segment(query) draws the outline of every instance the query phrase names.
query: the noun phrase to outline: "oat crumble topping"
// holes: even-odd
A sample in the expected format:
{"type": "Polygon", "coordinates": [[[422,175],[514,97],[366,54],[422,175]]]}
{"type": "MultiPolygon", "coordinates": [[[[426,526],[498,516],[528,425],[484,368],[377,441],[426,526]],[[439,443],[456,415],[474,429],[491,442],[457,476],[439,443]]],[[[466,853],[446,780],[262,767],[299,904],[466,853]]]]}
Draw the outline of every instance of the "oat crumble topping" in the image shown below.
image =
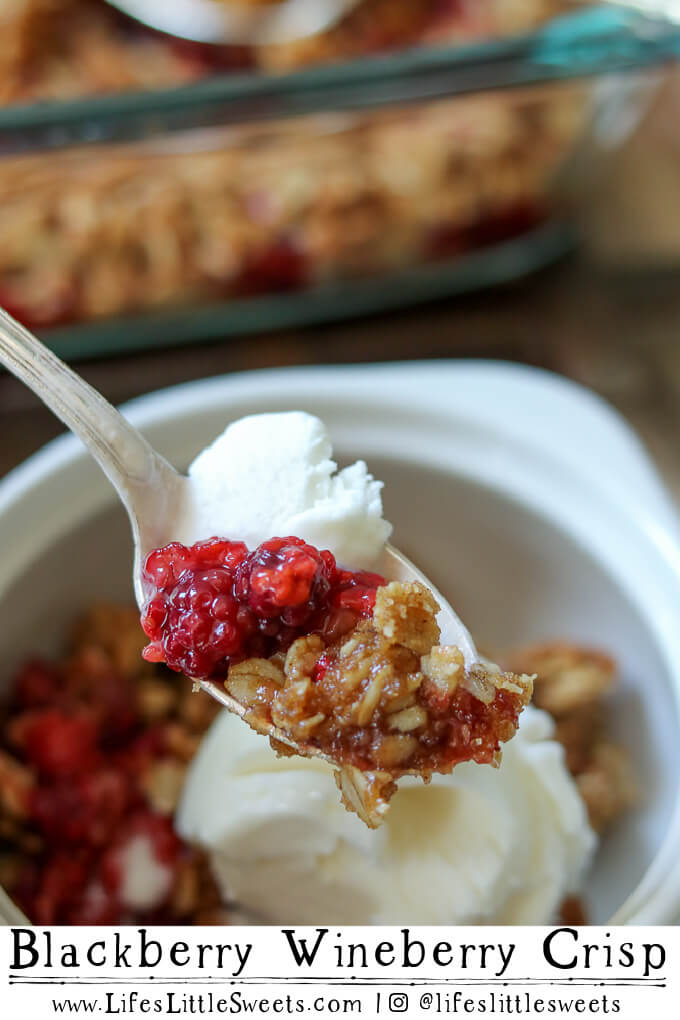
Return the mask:
{"type": "Polygon", "coordinates": [[[612,658],[596,650],[563,642],[546,642],[519,649],[505,658],[507,668],[529,671],[536,675],[533,700],[536,706],[547,711],[555,721],[555,738],[564,745],[567,765],[587,806],[591,825],[600,834],[637,801],[639,792],[627,751],[613,741],[607,731],[606,701],[616,686],[616,664],[612,658]]]}
{"type": "Polygon", "coordinates": [[[431,593],[417,582],[393,582],[377,589],[374,613],[336,640],[326,643],[318,633],[296,639],[287,651],[268,659],[250,658],[230,667],[225,684],[227,691],[246,709],[245,720],[260,733],[274,725],[278,731],[275,748],[281,754],[287,741],[300,747],[300,753],[320,754],[340,766],[337,779],[346,808],[357,812],[370,828],[380,825],[399,778],[407,773],[428,779],[435,772],[449,772],[463,760],[498,765],[501,746],[516,733],[519,715],[532,696],[532,676],[517,675],[480,662],[468,670],[458,647],[439,645],[440,631],[435,617],[440,608],[431,593]]]}
{"type": "MultiPolygon", "coordinates": [[[[554,176],[584,128],[587,86],[581,81],[468,95],[407,106],[220,127],[185,136],[181,146],[151,139],[140,143],[75,146],[49,154],[4,155],[0,169],[1,208],[0,303],[27,326],[42,328],[167,308],[173,304],[218,303],[259,294],[301,291],[334,280],[361,279],[460,255],[525,234],[543,222],[554,207],[554,176]]],[[[284,72],[420,44],[465,41],[530,28],[571,5],[570,0],[366,0],[327,33],[283,45],[250,48],[199,46],[136,27],[105,3],[97,0],[18,0],[0,6],[0,106],[67,101],[79,97],[180,86],[229,71],[284,72]]]]}

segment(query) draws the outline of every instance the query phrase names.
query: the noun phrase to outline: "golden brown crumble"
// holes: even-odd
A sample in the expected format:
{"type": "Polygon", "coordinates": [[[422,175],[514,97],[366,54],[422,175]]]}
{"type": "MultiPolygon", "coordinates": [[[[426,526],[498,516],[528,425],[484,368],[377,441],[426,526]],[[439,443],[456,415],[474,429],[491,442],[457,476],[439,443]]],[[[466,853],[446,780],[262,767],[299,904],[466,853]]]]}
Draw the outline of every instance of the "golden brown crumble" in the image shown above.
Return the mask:
{"type": "Polygon", "coordinates": [[[26,767],[4,752],[0,751],[0,812],[11,819],[24,819],[28,812],[28,801],[35,779],[30,769],[26,767]]]}
{"type": "Polygon", "coordinates": [[[81,656],[87,649],[101,656],[117,669],[125,676],[136,680],[145,675],[153,676],[153,667],[141,658],[141,652],[144,646],[144,634],[140,633],[138,612],[132,607],[107,604],[97,604],[90,608],[74,625],[71,635],[71,644],[76,654],[81,656]]]}
{"type": "Polygon", "coordinates": [[[268,287],[266,270],[276,252],[289,269],[271,287],[316,285],[328,280],[388,272],[425,260],[452,256],[484,244],[483,224],[520,233],[543,217],[555,171],[579,129],[583,108],[577,84],[546,91],[466,96],[413,108],[348,115],[339,124],[329,115],[267,125],[215,129],[203,148],[188,142],[186,151],[160,146],[122,145],[63,151],[49,160],[35,155],[5,157],[0,167],[1,207],[0,294],[25,320],[34,324],[88,320],[166,305],[170,301],[224,300],[268,287]],[[418,162],[404,170],[403,151],[418,151],[418,162]]]}
{"type": "Polygon", "coordinates": [[[606,700],[616,685],[616,665],[609,656],[589,648],[561,642],[547,642],[520,649],[505,657],[505,665],[509,668],[529,671],[536,675],[533,700],[536,706],[549,712],[555,721],[555,736],[564,746],[567,766],[574,777],[587,807],[591,824],[600,833],[637,800],[638,791],[628,753],[612,742],[607,732],[606,700]]]}
{"type": "MultiPolygon", "coordinates": [[[[44,327],[157,309],[172,303],[220,302],[263,292],[313,287],[330,279],[353,279],[461,254],[524,233],[544,220],[552,200],[554,175],[582,128],[587,106],[581,81],[536,89],[468,95],[406,108],[336,114],[220,129],[187,138],[181,146],[153,143],[72,147],[45,160],[43,154],[3,157],[0,173],[1,209],[0,302],[28,325],[44,327]],[[417,152],[417,160],[403,160],[404,151],[417,152]]],[[[153,33],[132,30],[106,3],[89,0],[17,0],[0,13],[0,105],[64,100],[119,91],[180,86],[221,70],[207,55],[215,49],[184,45],[153,33]]],[[[322,35],[280,46],[255,47],[245,63],[250,70],[284,71],[422,42],[450,42],[530,28],[570,4],[568,0],[493,0],[442,7],[440,0],[365,0],[346,18],[322,35]]]]}
{"type": "Polygon", "coordinates": [[[302,746],[302,753],[319,754],[341,767],[337,779],[345,804],[373,828],[381,822],[398,778],[407,773],[429,778],[433,772],[449,772],[461,761],[498,764],[501,744],[515,735],[519,714],[531,697],[531,676],[510,674],[480,662],[468,670],[457,647],[437,645],[441,634],[435,618],[439,608],[431,593],[419,583],[393,582],[378,589],[374,614],[328,645],[317,633],[296,640],[285,655],[266,659],[248,659],[230,668],[225,685],[229,693],[246,709],[245,718],[258,732],[266,732],[271,724],[278,730],[277,751],[283,741],[302,746]]]}
{"type": "Polygon", "coordinates": [[[435,618],[439,608],[432,594],[416,582],[392,582],[378,590],[373,617],[373,624],[385,640],[391,644],[402,645],[418,655],[426,655],[437,643],[441,634],[435,618]]]}
{"type": "Polygon", "coordinates": [[[575,776],[579,791],[587,806],[591,823],[595,831],[602,832],[638,800],[638,785],[634,776],[628,752],[621,746],[611,743],[602,736],[594,744],[590,758],[585,768],[575,776]]]}

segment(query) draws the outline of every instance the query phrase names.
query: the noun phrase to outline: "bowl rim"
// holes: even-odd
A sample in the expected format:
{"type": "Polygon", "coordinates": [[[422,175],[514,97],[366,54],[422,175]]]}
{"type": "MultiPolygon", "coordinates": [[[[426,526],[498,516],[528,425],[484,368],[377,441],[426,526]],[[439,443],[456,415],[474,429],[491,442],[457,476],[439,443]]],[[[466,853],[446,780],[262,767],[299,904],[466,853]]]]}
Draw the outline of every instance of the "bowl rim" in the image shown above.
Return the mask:
{"type": "MultiPolygon", "coordinates": [[[[609,509],[616,505],[620,516],[619,527],[626,523],[648,553],[657,558],[656,567],[680,596],[680,529],[674,508],[634,433],[606,403],[576,384],[542,370],[494,362],[472,361],[464,362],[434,361],[331,367],[308,366],[238,373],[185,383],[149,393],[123,406],[127,418],[143,430],[179,420],[199,407],[203,413],[232,412],[235,404],[274,399],[284,381],[289,394],[297,381],[293,403],[303,407],[305,398],[323,383],[340,399],[359,390],[359,403],[375,390],[376,376],[381,382],[379,403],[393,412],[410,396],[416,409],[422,397],[419,387],[426,379],[440,397],[455,384],[473,379],[493,389],[505,386],[511,404],[531,393],[538,401],[558,402],[617,434],[637,470],[647,487],[635,504],[612,502],[612,492],[604,485],[601,495],[609,509]]],[[[680,916],[680,868],[676,860],[680,841],[680,790],[661,844],[640,881],[607,923],[614,924],[674,924],[680,916]]],[[[0,517],[23,498],[29,498],[66,466],[89,462],[90,456],[74,436],[62,435],[45,446],[0,480],[0,517]]],[[[579,542],[584,538],[566,517],[553,516],[548,503],[510,485],[511,470],[503,477],[469,476],[478,484],[485,484],[542,515],[579,542]]],[[[650,634],[668,666],[674,693],[680,712],[680,656],[671,655],[664,646],[664,634],[651,629],[650,634]]],[[[0,890],[0,922],[21,923],[25,918],[0,890]]],[[[535,454],[555,440],[550,434],[536,436],[535,454]]],[[[444,411],[434,398],[428,412],[440,416],[444,411]]],[[[519,436],[511,440],[522,447],[519,436]]],[[[586,550],[594,556],[592,545],[586,550]]]]}

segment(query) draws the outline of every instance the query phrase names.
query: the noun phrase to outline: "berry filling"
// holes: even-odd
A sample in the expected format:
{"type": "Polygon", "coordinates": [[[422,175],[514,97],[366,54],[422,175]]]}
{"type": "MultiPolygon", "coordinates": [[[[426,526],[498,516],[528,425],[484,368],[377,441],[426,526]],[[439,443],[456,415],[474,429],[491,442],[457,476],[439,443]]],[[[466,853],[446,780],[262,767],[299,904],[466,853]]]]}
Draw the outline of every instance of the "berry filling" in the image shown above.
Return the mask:
{"type": "Polygon", "coordinates": [[[267,540],[250,553],[242,542],[213,538],[188,547],[176,542],[152,552],[145,562],[144,579],[149,595],[142,612],[142,626],[150,641],[142,654],[149,662],[165,662],[170,668],[196,678],[226,677],[230,665],[251,657],[267,658],[276,653],[287,650],[296,638],[313,632],[335,640],[373,612],[377,588],[387,582],[378,574],[340,569],[329,550],[319,550],[294,536],[267,540]]]}
{"type": "Polygon", "coordinates": [[[95,609],[78,624],[69,654],[56,665],[32,659],[18,672],[7,703],[0,705],[0,883],[35,924],[212,923],[223,918],[218,894],[200,854],[180,841],[173,829],[172,818],[182,786],[185,769],[217,710],[210,699],[194,697],[186,678],[142,661],[138,613],[110,606],[95,609]]]}

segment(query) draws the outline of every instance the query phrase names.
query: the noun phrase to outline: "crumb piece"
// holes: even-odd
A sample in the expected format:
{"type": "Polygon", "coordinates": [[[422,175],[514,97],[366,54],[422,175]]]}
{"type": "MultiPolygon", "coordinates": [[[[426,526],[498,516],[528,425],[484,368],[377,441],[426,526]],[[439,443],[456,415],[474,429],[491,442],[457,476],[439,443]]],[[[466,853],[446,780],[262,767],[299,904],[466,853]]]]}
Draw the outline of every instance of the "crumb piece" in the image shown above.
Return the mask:
{"type": "Polygon", "coordinates": [[[421,657],[421,669],[426,678],[430,681],[446,695],[453,693],[459,684],[464,678],[465,663],[462,653],[458,648],[451,646],[434,645],[428,654],[421,657]]]}
{"type": "Polygon", "coordinates": [[[588,924],[587,914],[585,909],[585,905],[581,897],[576,895],[573,895],[566,898],[561,905],[559,913],[560,923],[567,926],[584,926],[588,924]]]}
{"type": "Polygon", "coordinates": [[[155,761],[142,775],[140,780],[141,786],[152,808],[160,814],[165,815],[172,815],[177,807],[181,793],[186,773],[186,766],[172,757],[155,761]]]}
{"type": "Polygon", "coordinates": [[[566,715],[575,709],[596,704],[613,689],[615,681],[615,663],[610,657],[594,650],[564,643],[556,642],[535,645],[515,653],[508,660],[509,666],[517,672],[535,673],[538,677],[534,692],[534,703],[547,711],[556,719],[566,715]]]}
{"type": "Polygon", "coordinates": [[[638,792],[628,753],[611,741],[606,731],[607,713],[606,702],[616,683],[616,665],[609,656],[591,649],[562,642],[547,642],[515,651],[505,660],[514,669],[534,670],[537,675],[534,693],[534,704],[550,713],[555,721],[555,737],[564,747],[567,767],[574,777],[587,808],[591,826],[601,834],[626,810],[635,802],[638,792]]]}
{"type": "Polygon", "coordinates": [[[150,722],[156,721],[170,716],[177,703],[177,693],[170,684],[163,679],[151,676],[139,681],[135,691],[137,703],[140,713],[145,721],[150,722]]]}
{"type": "Polygon", "coordinates": [[[22,862],[19,853],[7,852],[9,853],[0,853],[0,886],[6,890],[11,892],[18,883],[22,872],[22,862]]]}
{"type": "Polygon", "coordinates": [[[320,636],[315,633],[296,639],[290,647],[285,657],[284,665],[285,683],[296,682],[311,675],[317,660],[325,647],[324,642],[320,636]]]}
{"type": "Polygon", "coordinates": [[[418,655],[425,655],[439,642],[440,630],[435,618],[440,607],[430,592],[417,582],[392,582],[378,589],[373,616],[374,626],[389,643],[401,645],[418,655]]]}
{"type": "Polygon", "coordinates": [[[638,788],[634,778],[628,754],[624,749],[603,739],[595,745],[588,764],[576,777],[578,788],[586,804],[592,826],[598,832],[603,832],[627,809],[635,803],[638,797],[638,788]]]}
{"type": "Polygon", "coordinates": [[[29,812],[29,803],[32,792],[35,787],[35,777],[31,771],[10,755],[0,750],[0,811],[13,819],[25,819],[29,812]]]}
{"type": "Polygon", "coordinates": [[[188,918],[195,924],[207,924],[228,923],[220,894],[212,874],[207,855],[197,850],[192,850],[191,854],[180,863],[171,895],[171,906],[175,916],[188,918]],[[220,920],[216,919],[219,914],[220,920]]]}
{"type": "Polygon", "coordinates": [[[577,708],[555,721],[555,737],[564,747],[567,766],[572,775],[577,775],[585,770],[592,757],[594,749],[602,738],[605,731],[605,717],[603,703],[598,703],[581,708],[577,708]]]}
{"type": "Polygon", "coordinates": [[[390,797],[396,792],[396,785],[389,773],[376,771],[363,771],[354,766],[347,766],[335,772],[335,780],[341,795],[344,806],[351,812],[355,812],[369,828],[378,828],[382,823],[389,806],[390,797]]]}
{"type": "Polygon", "coordinates": [[[182,761],[188,763],[196,753],[200,744],[202,735],[193,733],[179,721],[172,721],[164,725],[162,732],[163,743],[167,752],[176,756],[182,761]]]}
{"type": "Polygon", "coordinates": [[[284,683],[284,675],[281,669],[274,663],[267,659],[259,658],[250,658],[230,667],[225,686],[230,695],[240,704],[250,709],[267,706],[273,701],[276,692],[284,683]]]}
{"type": "Polygon", "coordinates": [[[141,653],[145,643],[144,633],[140,633],[139,614],[135,608],[107,603],[94,605],[76,624],[72,633],[72,645],[75,654],[80,653],[85,648],[94,648],[104,653],[115,668],[125,677],[135,678],[145,673],[150,673],[153,668],[141,658],[141,653]]]}

